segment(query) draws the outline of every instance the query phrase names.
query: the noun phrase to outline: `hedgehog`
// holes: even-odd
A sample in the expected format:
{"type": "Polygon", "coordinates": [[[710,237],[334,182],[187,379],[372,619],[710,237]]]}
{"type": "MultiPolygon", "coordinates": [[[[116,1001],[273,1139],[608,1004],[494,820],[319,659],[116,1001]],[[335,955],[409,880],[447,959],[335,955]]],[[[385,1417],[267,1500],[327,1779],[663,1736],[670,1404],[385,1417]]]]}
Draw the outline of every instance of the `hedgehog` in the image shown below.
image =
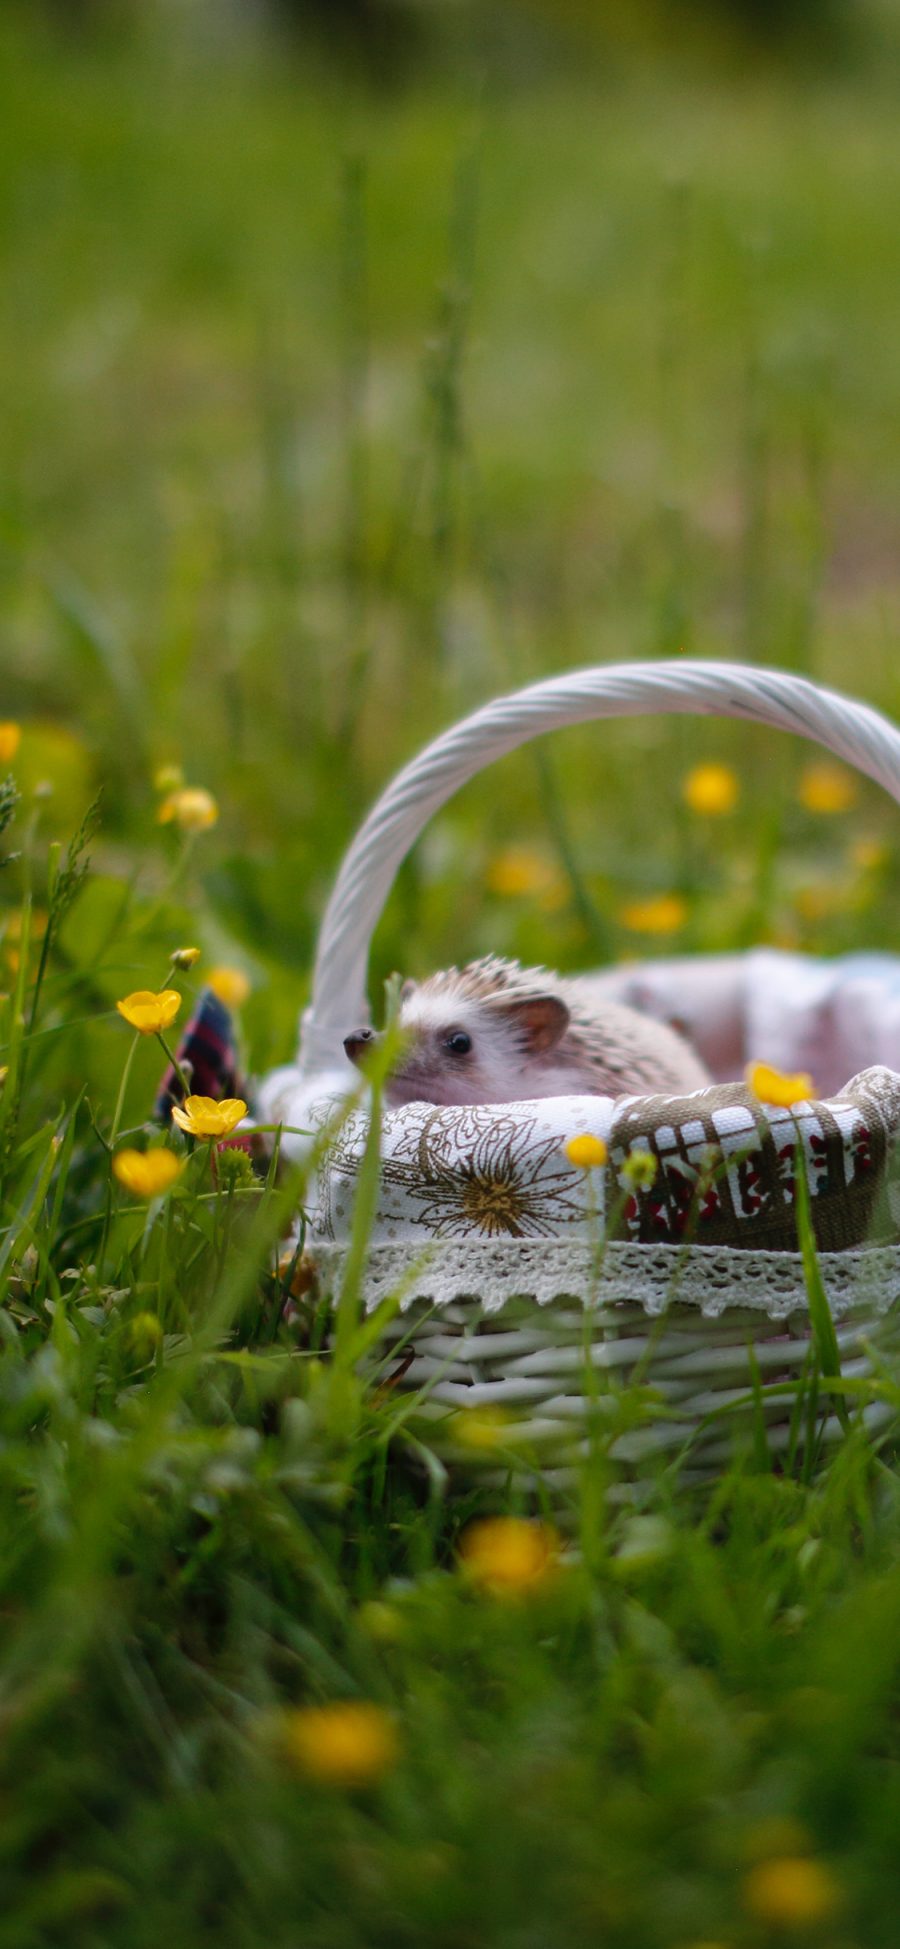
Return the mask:
{"type": "MultiPolygon", "coordinates": [[[[401,1060],[387,1081],[384,1094],[391,1107],[418,1100],[445,1105],[510,1102],[568,1094],[680,1094],[704,1087],[711,1079],[700,1058],[674,1027],[604,998],[591,977],[564,978],[542,968],[525,968],[510,960],[488,957],[433,974],[421,983],[406,981],[401,992],[399,1025],[408,1038],[401,1060]]],[[[365,1027],[343,1039],[349,1060],[361,1066],[379,1035],[365,1027]]]]}

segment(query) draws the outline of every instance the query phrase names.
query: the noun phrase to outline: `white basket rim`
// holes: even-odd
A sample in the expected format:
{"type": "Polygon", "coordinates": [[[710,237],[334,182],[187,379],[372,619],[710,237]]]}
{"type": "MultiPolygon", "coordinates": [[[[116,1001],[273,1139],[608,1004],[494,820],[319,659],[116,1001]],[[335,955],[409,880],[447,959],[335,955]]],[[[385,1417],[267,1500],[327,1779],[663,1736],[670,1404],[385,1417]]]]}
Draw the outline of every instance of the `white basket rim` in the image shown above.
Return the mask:
{"type": "Polygon", "coordinates": [[[341,1042],[348,1029],[368,1020],[365,986],[370,941],[400,863],[434,812],[483,767],[540,733],[594,719],[657,712],[727,716],[765,724],[811,739],[877,782],[900,802],[900,730],[871,706],[795,674],[774,668],[708,660],[675,659],[594,666],[556,676],[489,703],[438,737],[396,776],[368,815],[344,858],[320,931],[311,1003],[303,1019],[299,1064],[304,1077],[350,1075],[341,1042]]]}

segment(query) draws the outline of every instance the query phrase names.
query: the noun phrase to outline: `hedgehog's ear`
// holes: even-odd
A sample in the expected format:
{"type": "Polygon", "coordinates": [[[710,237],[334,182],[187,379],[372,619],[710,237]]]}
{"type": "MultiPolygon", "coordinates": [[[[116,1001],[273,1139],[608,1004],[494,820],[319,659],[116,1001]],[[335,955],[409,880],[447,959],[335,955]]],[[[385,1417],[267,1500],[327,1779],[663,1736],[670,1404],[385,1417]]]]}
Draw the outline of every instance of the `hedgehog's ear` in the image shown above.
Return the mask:
{"type": "Polygon", "coordinates": [[[418,985],[414,979],[409,978],[403,982],[399,997],[401,1005],[410,999],[418,985]]]}
{"type": "Polygon", "coordinates": [[[507,1017],[520,1036],[529,1055],[543,1055],[556,1047],[570,1024],[570,1012],[563,999],[551,993],[517,1000],[506,999],[500,1005],[501,1012],[507,1017]]]}

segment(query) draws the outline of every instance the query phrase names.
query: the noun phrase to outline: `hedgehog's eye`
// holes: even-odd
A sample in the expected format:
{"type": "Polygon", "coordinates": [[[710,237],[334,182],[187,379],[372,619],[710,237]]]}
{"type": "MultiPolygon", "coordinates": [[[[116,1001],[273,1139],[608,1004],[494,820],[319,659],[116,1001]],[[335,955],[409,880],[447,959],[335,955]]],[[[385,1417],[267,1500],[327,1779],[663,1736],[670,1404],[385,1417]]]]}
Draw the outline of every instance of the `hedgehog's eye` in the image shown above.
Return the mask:
{"type": "Polygon", "coordinates": [[[471,1050],[472,1045],[470,1036],[464,1031],[453,1031],[446,1039],[445,1046],[450,1054],[456,1056],[463,1056],[471,1050]]]}

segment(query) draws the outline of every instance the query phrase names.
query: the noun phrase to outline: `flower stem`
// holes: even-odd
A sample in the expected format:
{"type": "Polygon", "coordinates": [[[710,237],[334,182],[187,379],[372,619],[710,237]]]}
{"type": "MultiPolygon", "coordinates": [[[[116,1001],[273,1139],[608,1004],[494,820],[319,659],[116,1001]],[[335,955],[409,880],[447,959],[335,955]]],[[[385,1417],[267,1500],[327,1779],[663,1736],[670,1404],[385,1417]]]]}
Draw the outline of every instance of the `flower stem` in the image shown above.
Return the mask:
{"type": "Polygon", "coordinates": [[[162,1031],[157,1031],[157,1037],[167,1058],[175,1073],[185,1098],[191,1094],[191,1085],[175,1054],[171,1049],[162,1031]]]}
{"type": "Polygon", "coordinates": [[[138,1030],[133,1038],[124,1064],[108,1147],[112,1150],[116,1141],[123,1111],[127,1086],[134,1057],[142,1034],[138,1030]]]}
{"type": "Polygon", "coordinates": [[[193,833],[186,833],[170,874],[158,896],[146,913],[140,918],[133,931],[141,934],[146,933],[162,912],[173,895],[188,866],[194,847],[197,835],[193,833]]]}
{"type": "Polygon", "coordinates": [[[112,1216],[113,1189],[112,1156],[117,1138],[123,1112],[128,1082],[136,1050],[141,1039],[141,1031],[135,1031],[123,1068],[113,1121],[107,1145],[108,1158],[107,1181],[103,1224],[98,1259],[98,1264],[102,1272],[109,1235],[112,1216]]]}

